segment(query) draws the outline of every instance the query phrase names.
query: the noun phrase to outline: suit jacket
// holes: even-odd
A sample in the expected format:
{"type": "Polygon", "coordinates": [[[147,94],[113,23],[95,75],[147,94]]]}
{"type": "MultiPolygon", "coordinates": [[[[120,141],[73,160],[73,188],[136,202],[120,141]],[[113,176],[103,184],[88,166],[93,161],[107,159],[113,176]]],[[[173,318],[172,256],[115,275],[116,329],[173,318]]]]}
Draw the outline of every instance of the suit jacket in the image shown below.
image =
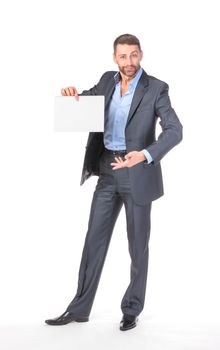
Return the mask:
{"type": "MultiPolygon", "coordinates": [[[[166,83],[148,75],[143,71],[135,91],[132,101],[125,130],[125,136],[127,152],[134,151],[139,151],[146,148],[154,160],[152,163],[142,162],[128,169],[130,180],[132,197],[135,202],[140,205],[144,205],[158,198],[163,195],[163,184],[160,161],[166,153],[181,141],[182,137],[182,126],[171,104],[168,94],[168,86],[166,83]],[[155,136],[156,122],[159,117],[162,131],[157,140],[155,136]]],[[[82,173],[81,184],[92,175],[99,175],[99,161],[104,149],[103,137],[103,133],[99,132],[93,132],[89,134],[87,143],[82,173]]],[[[115,86],[114,76],[116,71],[110,71],[103,74],[98,84],[89,90],[82,92],[82,95],[105,95],[105,111],[107,111],[115,86]]]]}

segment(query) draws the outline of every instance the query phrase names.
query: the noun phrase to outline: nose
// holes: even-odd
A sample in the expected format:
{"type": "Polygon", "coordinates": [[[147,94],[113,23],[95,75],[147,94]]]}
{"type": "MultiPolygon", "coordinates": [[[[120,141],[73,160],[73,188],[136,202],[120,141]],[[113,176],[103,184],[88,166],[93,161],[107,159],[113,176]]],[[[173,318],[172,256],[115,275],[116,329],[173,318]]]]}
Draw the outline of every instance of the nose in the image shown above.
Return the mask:
{"type": "Polygon", "coordinates": [[[132,60],[130,56],[128,56],[126,60],[126,65],[131,65],[132,64],[132,60]]]}

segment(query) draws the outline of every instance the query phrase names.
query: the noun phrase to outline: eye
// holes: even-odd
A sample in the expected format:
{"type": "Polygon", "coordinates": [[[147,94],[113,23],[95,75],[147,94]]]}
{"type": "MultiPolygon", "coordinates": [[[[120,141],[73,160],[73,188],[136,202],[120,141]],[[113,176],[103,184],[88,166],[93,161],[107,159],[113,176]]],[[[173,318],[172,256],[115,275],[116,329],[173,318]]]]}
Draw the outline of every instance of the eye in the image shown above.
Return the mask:
{"type": "Polygon", "coordinates": [[[123,60],[127,57],[125,55],[121,55],[120,58],[121,59],[123,60]]]}
{"type": "Polygon", "coordinates": [[[138,56],[138,54],[136,53],[134,53],[130,56],[133,58],[137,58],[138,56]]]}

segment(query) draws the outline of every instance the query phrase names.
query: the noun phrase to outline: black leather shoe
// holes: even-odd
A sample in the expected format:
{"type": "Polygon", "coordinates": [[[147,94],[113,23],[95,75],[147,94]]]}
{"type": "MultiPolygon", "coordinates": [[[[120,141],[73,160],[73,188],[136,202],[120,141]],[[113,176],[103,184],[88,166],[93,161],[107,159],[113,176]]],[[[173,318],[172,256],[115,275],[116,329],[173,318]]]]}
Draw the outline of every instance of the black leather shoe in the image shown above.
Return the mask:
{"type": "Polygon", "coordinates": [[[128,315],[124,314],[120,324],[120,330],[122,331],[126,331],[131,329],[137,326],[138,317],[137,319],[137,317],[132,315],[128,315]]]}
{"type": "Polygon", "coordinates": [[[65,311],[62,315],[56,318],[52,319],[45,320],[45,324],[46,323],[49,325],[63,325],[67,324],[71,322],[87,322],[89,319],[89,317],[85,316],[77,316],[67,311],[65,311]]]}

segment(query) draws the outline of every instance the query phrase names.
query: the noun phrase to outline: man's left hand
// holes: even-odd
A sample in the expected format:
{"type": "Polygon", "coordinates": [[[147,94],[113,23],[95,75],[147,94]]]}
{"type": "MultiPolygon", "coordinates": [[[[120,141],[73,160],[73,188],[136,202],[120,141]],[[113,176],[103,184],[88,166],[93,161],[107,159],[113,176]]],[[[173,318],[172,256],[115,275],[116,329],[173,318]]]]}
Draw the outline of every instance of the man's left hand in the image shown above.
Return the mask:
{"type": "Polygon", "coordinates": [[[146,158],[143,152],[133,151],[125,155],[124,160],[120,157],[115,157],[116,162],[115,163],[111,163],[112,169],[115,170],[120,169],[126,167],[131,167],[137,164],[146,160],[146,158]]]}

